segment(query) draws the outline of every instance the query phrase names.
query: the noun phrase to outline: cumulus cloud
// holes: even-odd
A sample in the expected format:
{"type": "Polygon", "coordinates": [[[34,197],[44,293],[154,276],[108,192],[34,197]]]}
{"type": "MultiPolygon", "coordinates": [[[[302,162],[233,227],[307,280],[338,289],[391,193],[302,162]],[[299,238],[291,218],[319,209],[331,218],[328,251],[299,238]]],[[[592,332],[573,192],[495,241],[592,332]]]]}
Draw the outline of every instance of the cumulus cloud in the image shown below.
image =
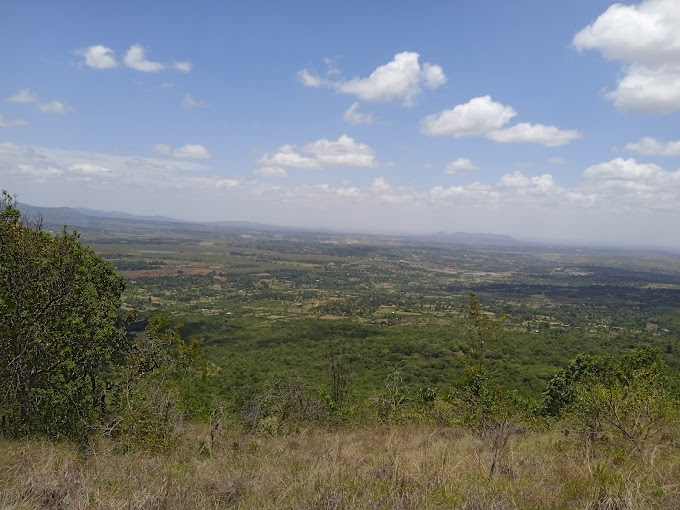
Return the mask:
{"type": "Polygon", "coordinates": [[[61,115],[66,115],[74,110],[60,101],[56,100],[53,100],[48,102],[40,104],[38,107],[41,111],[45,113],[61,115]]]}
{"type": "Polygon", "coordinates": [[[551,174],[544,174],[539,176],[529,177],[525,176],[520,170],[513,173],[502,176],[498,184],[500,187],[513,188],[523,194],[529,193],[536,194],[546,194],[556,189],[556,185],[551,174]]]}
{"type": "Polygon", "coordinates": [[[76,50],[75,55],[83,56],[85,65],[95,69],[108,69],[115,68],[119,65],[114,56],[114,50],[108,47],[101,45],[94,45],[87,48],[76,50]]]}
{"type": "Polygon", "coordinates": [[[628,150],[634,151],[640,154],[647,155],[670,156],[680,156],[680,140],[676,141],[667,141],[665,142],[657,140],[651,137],[644,137],[637,142],[630,142],[624,147],[628,150]]]}
{"type": "Polygon", "coordinates": [[[438,113],[426,116],[421,123],[421,132],[430,136],[443,135],[450,135],[456,138],[464,136],[485,136],[500,143],[516,143],[521,142],[542,144],[546,146],[562,146],[582,137],[582,133],[575,130],[561,130],[554,126],[547,126],[540,124],[520,123],[510,127],[503,127],[518,114],[513,108],[493,100],[489,95],[474,98],[469,101],[438,113]]]}
{"type": "Polygon", "coordinates": [[[294,145],[286,145],[279,147],[274,153],[266,153],[256,162],[266,167],[289,167],[303,169],[320,169],[321,165],[314,158],[303,156],[296,151],[294,145]]]}
{"type": "Polygon", "coordinates": [[[639,163],[634,159],[617,158],[608,162],[604,162],[587,168],[584,173],[586,180],[582,187],[595,194],[601,203],[609,204],[612,210],[636,210],[643,211],[666,210],[678,210],[678,204],[680,200],[680,170],[673,172],[668,171],[654,164],[646,163],[639,163]]]}
{"type": "Polygon", "coordinates": [[[447,164],[444,170],[444,173],[454,175],[458,175],[463,174],[470,170],[476,170],[479,168],[477,165],[473,164],[471,160],[467,158],[459,158],[447,164]]]}
{"type": "Polygon", "coordinates": [[[446,83],[447,79],[445,75],[441,66],[429,63],[424,63],[422,67],[422,79],[424,83],[427,87],[431,89],[435,89],[441,86],[446,83]]]}
{"type": "MultiPolygon", "coordinates": [[[[141,44],[135,44],[128,49],[122,61],[125,66],[132,69],[143,72],[158,72],[170,68],[180,72],[187,73],[191,72],[192,68],[191,62],[187,61],[175,61],[170,64],[165,64],[149,60],[146,56],[146,50],[141,44]]],[[[74,51],[75,54],[83,57],[85,65],[94,69],[110,69],[119,67],[119,63],[115,57],[115,53],[113,49],[104,45],[98,44],[74,51]]]]}
{"type": "Polygon", "coordinates": [[[658,180],[659,178],[669,174],[656,164],[648,163],[638,163],[634,158],[624,159],[619,157],[607,162],[605,162],[588,167],[584,172],[584,176],[595,179],[604,180],[635,181],[643,181],[658,180]]]}
{"type": "Polygon", "coordinates": [[[266,166],[254,170],[253,172],[255,175],[271,177],[288,177],[288,173],[284,169],[280,167],[270,166],[266,166]]]}
{"type": "Polygon", "coordinates": [[[334,68],[325,77],[317,76],[305,68],[298,73],[298,78],[303,85],[311,87],[329,86],[342,93],[351,94],[368,101],[385,102],[399,102],[406,106],[411,106],[424,88],[435,89],[444,84],[447,80],[442,68],[438,65],[430,63],[425,63],[421,66],[418,53],[405,51],[394,56],[393,60],[376,68],[369,76],[362,78],[357,76],[351,79],[333,79],[333,75],[339,72],[334,68]]]}
{"type": "Polygon", "coordinates": [[[208,106],[204,102],[197,99],[190,93],[186,93],[183,97],[181,104],[182,107],[187,109],[202,108],[208,106]]]}
{"type": "Polygon", "coordinates": [[[451,109],[445,110],[439,113],[425,117],[421,125],[422,132],[429,135],[450,135],[456,137],[476,135],[484,135],[503,126],[515,116],[516,112],[513,108],[492,100],[489,95],[474,98],[464,104],[460,104],[451,109]]]}
{"type": "Polygon", "coordinates": [[[375,118],[372,114],[364,113],[359,111],[359,102],[354,102],[349,109],[344,112],[344,120],[350,124],[358,125],[356,124],[364,124],[369,125],[375,123],[375,118]]]}
{"type": "Polygon", "coordinates": [[[330,166],[361,167],[375,168],[381,165],[375,159],[375,150],[368,145],[356,142],[353,138],[343,134],[337,140],[321,139],[303,146],[301,152],[297,152],[294,145],[286,145],[279,147],[274,153],[266,153],[256,162],[264,167],[285,167],[315,170],[330,166]]]}
{"type": "Polygon", "coordinates": [[[635,5],[625,5],[618,3],[611,6],[592,23],[581,30],[574,36],[572,44],[578,51],[599,50],[605,59],[622,61],[626,63],[616,89],[605,94],[620,109],[657,114],[668,113],[680,109],[680,3],[675,0],[647,0],[635,5]]]}
{"type": "Polygon", "coordinates": [[[538,143],[550,147],[560,146],[565,145],[575,140],[582,138],[582,133],[576,130],[561,130],[554,126],[547,126],[540,124],[520,123],[511,127],[491,131],[486,135],[491,139],[503,143],[516,143],[520,142],[529,143],[538,143]]]}
{"type": "Polygon", "coordinates": [[[21,104],[30,103],[34,103],[37,101],[37,97],[29,88],[24,88],[15,94],[6,98],[5,101],[9,103],[21,104]]]}
{"type": "Polygon", "coordinates": [[[0,127],[13,127],[24,126],[28,124],[27,120],[21,119],[9,119],[4,117],[2,113],[0,113],[0,127]]]}
{"type": "Polygon", "coordinates": [[[154,152],[166,156],[177,158],[208,159],[212,156],[207,149],[202,145],[198,144],[187,144],[179,148],[173,149],[168,145],[164,144],[158,144],[153,147],[154,152]]]}
{"type": "Polygon", "coordinates": [[[452,201],[459,204],[470,205],[481,205],[488,206],[498,201],[503,195],[491,185],[485,184],[479,182],[475,182],[465,186],[453,186],[446,188],[442,186],[434,186],[429,191],[429,196],[432,201],[452,201]]]}
{"type": "Polygon", "coordinates": [[[146,51],[144,47],[139,44],[135,44],[128,49],[123,60],[126,66],[141,72],[157,72],[162,70],[166,67],[159,62],[155,62],[151,61],[146,58],[146,51]]]}
{"type": "Polygon", "coordinates": [[[371,147],[365,144],[358,143],[352,138],[346,135],[342,135],[336,140],[321,139],[304,146],[303,151],[314,155],[317,161],[323,166],[345,166],[368,167],[376,167],[375,152],[371,147]]]}

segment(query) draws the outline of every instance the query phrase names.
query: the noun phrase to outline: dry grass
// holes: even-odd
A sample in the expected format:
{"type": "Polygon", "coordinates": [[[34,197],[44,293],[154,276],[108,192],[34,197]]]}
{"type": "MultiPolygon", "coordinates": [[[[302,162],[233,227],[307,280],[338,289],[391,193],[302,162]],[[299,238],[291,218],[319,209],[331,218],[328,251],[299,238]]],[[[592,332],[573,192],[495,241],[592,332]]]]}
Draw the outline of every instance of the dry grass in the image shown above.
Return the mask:
{"type": "Polygon", "coordinates": [[[69,445],[38,441],[0,441],[0,507],[18,509],[162,509],[182,508],[323,509],[413,509],[442,508],[477,509],[623,509],[680,508],[680,448],[669,443],[633,457],[613,448],[588,448],[575,436],[566,437],[557,432],[534,432],[513,436],[496,475],[489,476],[492,454],[477,437],[462,429],[437,428],[420,425],[331,432],[313,429],[282,437],[265,437],[223,432],[211,446],[208,431],[197,427],[181,447],[167,455],[122,454],[106,449],[115,445],[103,442],[86,454],[69,445]]]}

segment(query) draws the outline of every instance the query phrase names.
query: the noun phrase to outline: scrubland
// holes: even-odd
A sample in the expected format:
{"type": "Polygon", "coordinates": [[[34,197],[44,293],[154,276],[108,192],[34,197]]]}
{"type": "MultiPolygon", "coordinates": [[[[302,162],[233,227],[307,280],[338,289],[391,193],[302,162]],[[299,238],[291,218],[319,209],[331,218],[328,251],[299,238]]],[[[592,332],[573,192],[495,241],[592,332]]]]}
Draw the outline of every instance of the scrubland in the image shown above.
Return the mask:
{"type": "Polygon", "coordinates": [[[233,430],[212,431],[203,425],[186,430],[180,445],[165,453],[121,452],[114,442],[102,440],[84,447],[38,440],[8,441],[0,442],[0,507],[26,509],[50,508],[107,509],[241,508],[264,509],[332,508],[399,509],[434,508],[487,509],[645,509],[680,508],[680,444],[676,428],[670,429],[657,440],[646,444],[643,450],[630,450],[625,443],[588,441],[586,436],[559,429],[515,429],[503,451],[498,470],[490,475],[493,450],[480,436],[465,428],[412,424],[336,430],[305,428],[295,433],[275,436],[243,433],[233,430]]]}

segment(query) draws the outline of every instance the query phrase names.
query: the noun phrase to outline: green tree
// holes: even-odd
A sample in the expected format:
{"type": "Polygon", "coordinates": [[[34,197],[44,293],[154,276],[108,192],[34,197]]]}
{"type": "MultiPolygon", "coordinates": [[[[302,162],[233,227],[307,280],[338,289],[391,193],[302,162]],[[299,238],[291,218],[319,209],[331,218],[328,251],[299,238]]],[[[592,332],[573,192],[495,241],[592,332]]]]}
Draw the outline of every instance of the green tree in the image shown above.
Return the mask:
{"type": "Polygon", "coordinates": [[[461,308],[467,315],[468,323],[466,329],[467,336],[470,340],[470,347],[469,352],[472,359],[478,370],[484,369],[486,364],[486,358],[489,354],[492,345],[507,337],[509,333],[506,328],[506,323],[509,317],[505,313],[499,317],[485,312],[483,307],[473,291],[469,291],[468,295],[469,299],[468,303],[461,306],[461,308]]]}
{"type": "Polygon", "coordinates": [[[81,436],[102,411],[98,403],[103,396],[101,371],[124,341],[124,336],[117,322],[124,282],[111,265],[80,242],[78,233],[63,230],[55,236],[44,230],[41,221],[32,221],[21,217],[14,198],[3,190],[0,204],[0,413],[6,434],[45,433],[49,435],[81,436]]]}
{"type": "Polygon", "coordinates": [[[550,382],[544,399],[544,413],[555,416],[564,416],[581,431],[585,432],[589,441],[599,437],[604,437],[610,440],[621,438],[637,452],[646,442],[658,437],[671,420],[676,419],[678,412],[678,397],[673,385],[671,372],[658,348],[644,348],[615,359],[609,356],[580,356],[566,368],[556,374],[550,382]]]}

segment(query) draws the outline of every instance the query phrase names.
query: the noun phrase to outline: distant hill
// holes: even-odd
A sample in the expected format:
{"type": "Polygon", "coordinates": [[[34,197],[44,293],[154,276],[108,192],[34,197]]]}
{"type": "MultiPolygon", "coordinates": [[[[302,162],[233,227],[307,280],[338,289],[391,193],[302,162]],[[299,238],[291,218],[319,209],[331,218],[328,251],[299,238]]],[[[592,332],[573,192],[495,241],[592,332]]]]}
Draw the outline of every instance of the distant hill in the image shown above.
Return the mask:
{"type": "Polygon", "coordinates": [[[126,219],[140,221],[157,221],[175,223],[191,223],[191,222],[183,220],[162,216],[153,215],[149,216],[141,215],[136,215],[128,213],[116,211],[101,211],[82,208],[75,208],[75,210],[86,216],[102,218],[119,219],[126,219]]]}
{"type": "MultiPolygon", "coordinates": [[[[91,229],[114,231],[142,231],[158,233],[171,231],[175,233],[179,231],[190,232],[206,237],[215,234],[219,235],[229,232],[237,232],[267,234],[277,233],[307,236],[328,235],[336,235],[341,233],[325,229],[317,228],[291,227],[270,225],[248,221],[231,221],[193,222],[162,216],[154,216],[136,215],[118,211],[103,211],[84,208],[54,207],[41,207],[21,203],[17,205],[21,212],[30,217],[41,217],[45,226],[54,229],[61,229],[65,224],[68,228],[84,231],[91,229]]],[[[487,233],[439,232],[433,234],[415,235],[396,235],[400,238],[408,238],[479,247],[509,247],[526,246],[526,243],[514,239],[510,236],[487,233]]]]}
{"type": "Polygon", "coordinates": [[[18,208],[21,213],[31,218],[42,218],[44,224],[53,226],[55,225],[62,226],[67,225],[73,227],[86,226],[91,222],[84,213],[72,208],[64,207],[40,207],[19,203],[18,208]]]}

